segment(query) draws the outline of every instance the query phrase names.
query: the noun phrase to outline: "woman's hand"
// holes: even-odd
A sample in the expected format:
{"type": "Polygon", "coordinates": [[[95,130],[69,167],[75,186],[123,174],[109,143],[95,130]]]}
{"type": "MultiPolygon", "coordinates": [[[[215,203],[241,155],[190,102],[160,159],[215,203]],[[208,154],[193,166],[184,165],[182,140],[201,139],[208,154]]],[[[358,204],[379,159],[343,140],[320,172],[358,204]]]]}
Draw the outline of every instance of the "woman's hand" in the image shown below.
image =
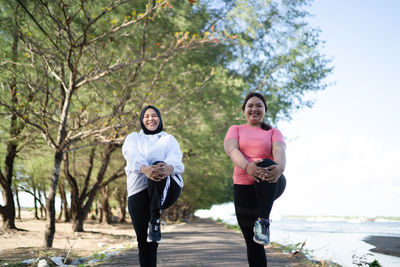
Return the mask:
{"type": "Polygon", "coordinates": [[[279,165],[272,165],[268,167],[258,167],[256,164],[263,161],[261,160],[257,160],[257,161],[249,163],[248,164],[246,168],[247,173],[250,175],[254,178],[256,182],[260,182],[260,180],[265,181],[271,183],[276,183],[282,174],[283,172],[283,168],[279,165]]]}
{"type": "Polygon", "coordinates": [[[285,144],[281,142],[273,142],[272,145],[272,149],[274,161],[278,164],[272,165],[266,168],[267,169],[267,173],[265,177],[263,179],[268,182],[271,183],[276,183],[285,170],[286,163],[285,144]]]}
{"type": "Polygon", "coordinates": [[[259,182],[259,179],[255,178],[257,177],[263,180],[263,176],[264,178],[267,172],[267,170],[266,169],[262,167],[259,167],[255,164],[262,162],[262,160],[256,160],[258,161],[248,163],[245,169],[248,174],[254,178],[256,182],[259,182]]]}
{"type": "Polygon", "coordinates": [[[160,178],[159,171],[159,167],[156,165],[152,165],[148,166],[142,165],[140,169],[140,172],[144,174],[144,175],[150,179],[155,181],[159,181],[163,179],[160,178]]]}
{"type": "Polygon", "coordinates": [[[162,180],[169,176],[173,171],[173,166],[169,165],[165,163],[159,163],[156,165],[144,166],[146,165],[141,166],[140,171],[147,177],[152,180],[157,181],[157,182],[162,180]]]}
{"type": "Polygon", "coordinates": [[[266,168],[266,173],[264,177],[262,179],[270,183],[276,183],[282,174],[283,173],[283,169],[281,165],[272,165],[266,168]]]}
{"type": "Polygon", "coordinates": [[[171,175],[174,169],[172,165],[169,165],[163,162],[161,163],[157,163],[159,164],[155,165],[159,167],[159,175],[164,178],[161,179],[163,179],[171,175]]]}

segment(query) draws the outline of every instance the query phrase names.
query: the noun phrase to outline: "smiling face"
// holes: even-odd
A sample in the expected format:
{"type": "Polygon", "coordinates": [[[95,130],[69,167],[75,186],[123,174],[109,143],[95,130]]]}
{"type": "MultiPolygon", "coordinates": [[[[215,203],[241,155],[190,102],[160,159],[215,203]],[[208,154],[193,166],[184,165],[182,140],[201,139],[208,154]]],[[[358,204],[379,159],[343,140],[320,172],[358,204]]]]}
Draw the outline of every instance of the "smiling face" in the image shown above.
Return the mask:
{"type": "Polygon", "coordinates": [[[155,110],[151,108],[148,108],[145,113],[143,119],[143,123],[147,130],[152,131],[156,130],[160,122],[160,120],[155,110]]]}
{"type": "Polygon", "coordinates": [[[260,126],[263,120],[265,113],[265,107],[261,99],[255,96],[250,98],[247,102],[245,106],[244,112],[249,125],[254,126],[260,126]]]}

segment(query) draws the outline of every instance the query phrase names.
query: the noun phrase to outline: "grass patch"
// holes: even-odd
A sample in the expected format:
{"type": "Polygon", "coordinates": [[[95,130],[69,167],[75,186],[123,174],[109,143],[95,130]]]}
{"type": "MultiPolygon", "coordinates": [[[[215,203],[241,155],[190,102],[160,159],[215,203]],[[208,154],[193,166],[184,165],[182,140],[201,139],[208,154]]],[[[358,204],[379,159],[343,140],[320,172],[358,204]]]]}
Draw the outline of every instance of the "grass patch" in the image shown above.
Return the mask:
{"type": "MultiPolygon", "coordinates": [[[[311,256],[312,250],[306,248],[306,241],[294,244],[283,245],[275,242],[270,243],[267,248],[271,251],[271,250],[278,253],[281,253],[290,255],[303,264],[302,266],[313,267],[342,267],[342,266],[329,260],[313,260],[311,256]]],[[[223,224],[226,228],[234,230],[241,233],[240,227],[237,225],[233,225],[225,223],[219,218],[215,220],[218,224],[223,224]]],[[[373,267],[381,267],[379,266],[370,266],[373,267]]]]}
{"type": "MultiPolygon", "coordinates": [[[[22,262],[8,262],[6,266],[11,267],[24,267],[28,266],[25,264],[20,263],[22,262]]],[[[1,264],[4,265],[6,264],[1,264]]]]}

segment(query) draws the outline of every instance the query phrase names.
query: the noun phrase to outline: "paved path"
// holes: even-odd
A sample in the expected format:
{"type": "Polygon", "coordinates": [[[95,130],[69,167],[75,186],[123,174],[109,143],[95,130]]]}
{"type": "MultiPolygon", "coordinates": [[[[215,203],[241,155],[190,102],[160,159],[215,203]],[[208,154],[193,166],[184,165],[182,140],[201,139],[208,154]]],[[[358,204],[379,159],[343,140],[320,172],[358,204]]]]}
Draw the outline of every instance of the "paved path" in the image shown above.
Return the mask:
{"type": "MultiPolygon", "coordinates": [[[[232,230],[227,229],[226,227],[211,220],[203,219],[198,219],[193,222],[176,226],[170,233],[164,233],[162,242],[159,246],[158,251],[158,267],[203,267],[226,266],[243,267],[248,266],[245,245],[242,235],[232,230]]],[[[137,249],[131,249],[114,257],[109,261],[95,266],[116,266],[120,267],[133,266],[139,266],[137,253],[137,249]]],[[[268,265],[273,267],[304,266],[295,259],[290,256],[281,253],[271,252],[267,248],[268,265]]]]}

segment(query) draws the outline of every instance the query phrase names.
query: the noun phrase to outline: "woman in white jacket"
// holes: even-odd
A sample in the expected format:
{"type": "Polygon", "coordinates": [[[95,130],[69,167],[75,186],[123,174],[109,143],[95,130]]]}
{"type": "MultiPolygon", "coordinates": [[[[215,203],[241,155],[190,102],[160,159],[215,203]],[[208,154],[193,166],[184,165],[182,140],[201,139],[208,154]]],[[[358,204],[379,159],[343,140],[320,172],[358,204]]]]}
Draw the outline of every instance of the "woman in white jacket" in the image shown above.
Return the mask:
{"type": "Polygon", "coordinates": [[[149,267],[156,266],[157,250],[158,244],[161,240],[160,219],[161,210],[169,207],[176,201],[180,194],[183,186],[183,180],[181,175],[184,170],[184,166],[182,162],[182,154],[178,143],[172,135],[163,131],[163,125],[160,112],[156,107],[148,105],[142,110],[140,116],[140,121],[142,129],[139,133],[135,132],[128,135],[122,147],[122,151],[123,155],[126,160],[126,167],[128,198],[128,208],[136,234],[138,243],[140,267],[149,267]]]}

